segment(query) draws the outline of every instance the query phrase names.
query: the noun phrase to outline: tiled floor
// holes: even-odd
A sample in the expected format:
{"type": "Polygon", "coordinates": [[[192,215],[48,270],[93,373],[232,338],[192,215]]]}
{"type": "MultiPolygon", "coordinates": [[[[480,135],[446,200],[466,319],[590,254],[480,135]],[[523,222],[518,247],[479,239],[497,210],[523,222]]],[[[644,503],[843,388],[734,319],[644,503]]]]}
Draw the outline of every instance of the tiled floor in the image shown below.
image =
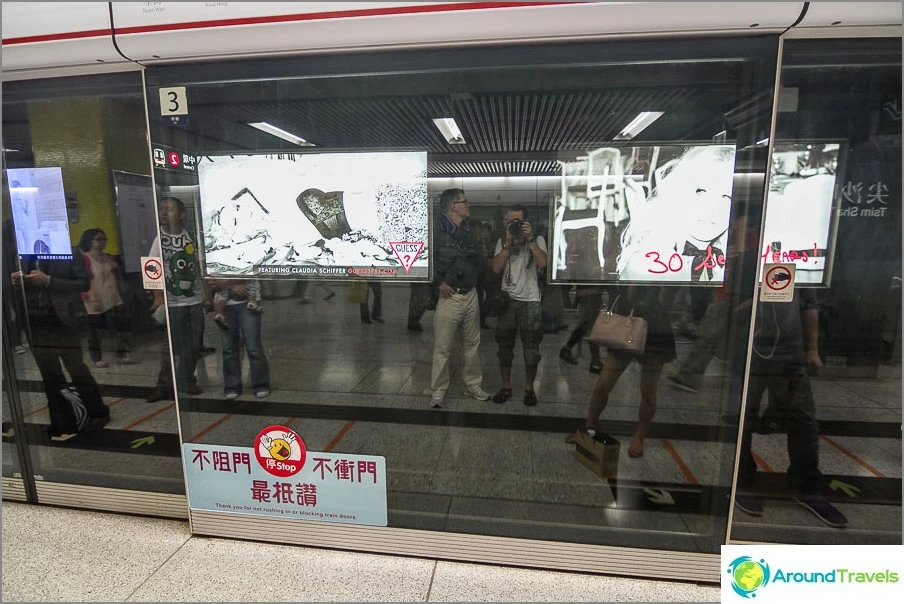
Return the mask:
{"type": "Polygon", "coordinates": [[[468,564],[190,536],[187,523],[4,502],[2,508],[2,601],[273,601],[278,602],[339,601],[719,601],[719,587],[468,564]]]}

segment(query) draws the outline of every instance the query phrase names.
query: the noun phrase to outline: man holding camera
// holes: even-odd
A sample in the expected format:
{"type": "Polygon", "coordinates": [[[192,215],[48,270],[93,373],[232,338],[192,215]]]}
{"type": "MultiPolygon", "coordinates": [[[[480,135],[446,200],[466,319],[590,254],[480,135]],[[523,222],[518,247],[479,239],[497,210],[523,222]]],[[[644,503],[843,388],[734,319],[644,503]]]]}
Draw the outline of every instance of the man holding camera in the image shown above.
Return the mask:
{"type": "Polygon", "coordinates": [[[502,384],[502,389],[492,398],[495,403],[503,403],[512,397],[511,374],[516,334],[520,331],[524,358],[526,378],[524,404],[528,406],[536,405],[538,401],[534,389],[534,383],[541,356],[539,346],[542,338],[541,325],[541,297],[538,280],[538,272],[544,269],[547,263],[547,244],[541,236],[535,236],[532,224],[527,219],[526,209],[521,205],[512,205],[504,215],[505,230],[504,238],[497,241],[492,267],[495,274],[503,274],[496,337],[502,384]]]}

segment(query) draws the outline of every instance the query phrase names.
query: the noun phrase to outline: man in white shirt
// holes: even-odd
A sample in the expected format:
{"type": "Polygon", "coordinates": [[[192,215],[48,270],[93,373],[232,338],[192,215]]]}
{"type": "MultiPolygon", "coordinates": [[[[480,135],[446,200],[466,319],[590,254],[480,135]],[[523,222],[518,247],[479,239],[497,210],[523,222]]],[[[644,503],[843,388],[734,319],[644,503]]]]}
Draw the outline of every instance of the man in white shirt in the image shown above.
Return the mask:
{"type": "MultiPolygon", "coordinates": [[[[183,202],[175,198],[163,198],[159,205],[160,235],[153,243],[149,255],[161,257],[164,267],[167,307],[168,305],[172,349],[175,362],[175,381],[178,392],[193,395],[202,393],[195,376],[195,369],[200,353],[203,332],[204,304],[205,291],[200,275],[200,266],[195,241],[184,225],[185,209],[183,202]]],[[[172,396],[172,375],[169,350],[164,346],[157,386],[147,398],[148,402],[154,402],[172,396]]],[[[154,290],[153,312],[158,311],[164,301],[162,290],[154,290]]]]}
{"type": "Polygon", "coordinates": [[[505,236],[497,241],[492,267],[495,273],[503,275],[501,289],[503,303],[499,309],[496,337],[502,384],[502,389],[492,398],[495,403],[503,403],[512,397],[511,374],[516,334],[520,331],[524,358],[526,378],[524,404],[528,406],[536,405],[538,401],[534,390],[534,382],[541,357],[539,347],[542,337],[540,326],[541,312],[541,297],[537,274],[547,266],[547,246],[543,237],[534,235],[533,226],[527,219],[526,209],[520,205],[512,205],[504,215],[505,236]]]}

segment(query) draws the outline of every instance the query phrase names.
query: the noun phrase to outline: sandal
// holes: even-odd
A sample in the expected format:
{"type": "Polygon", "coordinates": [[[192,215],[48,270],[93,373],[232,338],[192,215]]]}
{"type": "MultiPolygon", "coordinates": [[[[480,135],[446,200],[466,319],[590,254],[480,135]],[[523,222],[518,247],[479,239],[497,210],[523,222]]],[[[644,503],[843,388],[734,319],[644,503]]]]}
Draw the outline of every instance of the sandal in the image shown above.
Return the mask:
{"type": "Polygon", "coordinates": [[[511,398],[513,394],[513,390],[503,388],[496,394],[492,398],[493,402],[501,404],[505,402],[511,398]]]}
{"type": "Polygon", "coordinates": [[[523,402],[525,406],[534,406],[538,404],[538,399],[536,395],[535,391],[525,391],[524,398],[523,402]]]}

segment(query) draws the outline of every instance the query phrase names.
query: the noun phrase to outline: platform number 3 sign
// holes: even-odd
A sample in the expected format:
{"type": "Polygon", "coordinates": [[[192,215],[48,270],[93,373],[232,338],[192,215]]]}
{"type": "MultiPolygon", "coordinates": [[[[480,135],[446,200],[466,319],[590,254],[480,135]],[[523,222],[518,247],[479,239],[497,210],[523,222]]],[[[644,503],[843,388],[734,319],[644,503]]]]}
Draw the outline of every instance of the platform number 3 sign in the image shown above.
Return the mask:
{"type": "Polygon", "coordinates": [[[188,112],[188,105],[187,100],[186,89],[183,85],[182,87],[177,87],[159,88],[159,94],[161,111],[161,115],[165,118],[171,118],[174,123],[178,123],[183,120],[176,116],[187,116],[188,112]]]}

